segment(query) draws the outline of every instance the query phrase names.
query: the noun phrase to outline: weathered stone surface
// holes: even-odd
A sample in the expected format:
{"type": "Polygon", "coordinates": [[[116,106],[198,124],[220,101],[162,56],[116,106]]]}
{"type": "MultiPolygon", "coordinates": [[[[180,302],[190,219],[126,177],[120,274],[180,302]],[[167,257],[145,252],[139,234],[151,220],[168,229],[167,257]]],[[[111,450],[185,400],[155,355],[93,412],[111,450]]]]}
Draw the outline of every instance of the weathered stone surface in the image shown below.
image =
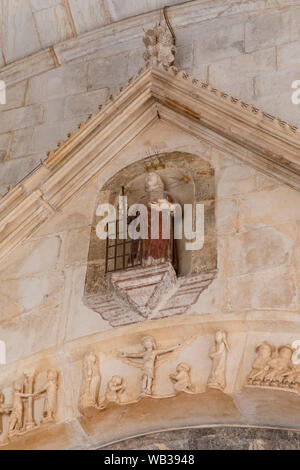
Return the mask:
{"type": "Polygon", "coordinates": [[[233,199],[225,199],[217,202],[216,206],[217,222],[217,229],[219,234],[234,234],[237,229],[237,201],[233,199]]]}
{"type": "Polygon", "coordinates": [[[258,228],[267,225],[273,226],[293,220],[297,220],[299,216],[299,203],[300,197],[299,193],[285,186],[281,186],[269,191],[259,191],[242,197],[240,204],[240,214],[239,219],[240,229],[247,230],[251,228],[258,228]]]}
{"type": "Polygon", "coordinates": [[[34,27],[34,22],[29,2],[20,2],[17,0],[3,0],[1,7],[2,13],[2,42],[3,52],[7,63],[10,63],[40,50],[40,44],[37,32],[34,27]]]}
{"type": "Polygon", "coordinates": [[[263,190],[267,190],[274,189],[282,184],[278,181],[275,181],[274,179],[262,174],[258,173],[256,175],[256,187],[258,191],[263,190]]]}
{"type": "MultiPolygon", "coordinates": [[[[284,12],[280,11],[280,12],[265,14],[252,17],[246,24],[245,31],[245,49],[247,53],[260,49],[262,44],[266,47],[278,45],[289,42],[291,39],[291,29],[292,17],[291,12],[284,12]],[[278,34],[279,30],[281,34],[278,34]]],[[[297,9],[292,13],[297,15],[297,9]]]]}
{"type": "Polygon", "coordinates": [[[28,104],[44,102],[74,94],[84,92],[87,90],[87,64],[70,64],[48,72],[33,78],[29,82],[29,86],[26,99],[26,103],[28,104]]]}
{"type": "Polygon", "coordinates": [[[263,74],[256,78],[255,82],[256,96],[258,99],[259,97],[264,98],[270,96],[274,99],[274,93],[276,93],[276,101],[280,96],[280,94],[285,93],[289,93],[290,97],[290,102],[287,104],[292,105],[291,99],[291,95],[293,91],[292,86],[291,87],[293,81],[296,80],[295,76],[296,70],[286,70],[284,71],[279,71],[275,73],[271,73],[263,74]]]}
{"type": "Polygon", "coordinates": [[[289,44],[285,44],[277,47],[277,58],[278,70],[280,71],[284,69],[299,67],[299,64],[300,60],[298,55],[297,52],[298,51],[300,46],[300,41],[296,41],[289,44]]]}
{"type": "Polygon", "coordinates": [[[236,78],[239,74],[240,79],[244,77],[250,78],[263,73],[275,71],[276,63],[276,56],[274,48],[269,48],[255,52],[245,55],[241,55],[220,61],[210,67],[211,77],[211,81],[221,78],[222,73],[225,75],[227,80],[230,79],[237,82],[236,78]]]}
{"type": "Polygon", "coordinates": [[[42,4],[39,0],[30,0],[31,7],[33,12],[35,13],[42,10],[51,8],[57,6],[60,2],[60,0],[44,0],[42,4]]]}
{"type": "Polygon", "coordinates": [[[5,194],[7,191],[8,186],[12,185],[13,186],[22,180],[24,176],[24,169],[28,175],[32,170],[38,166],[42,157],[41,155],[32,155],[23,159],[17,159],[1,163],[0,167],[0,171],[2,179],[2,183],[0,185],[0,193],[5,194]]]}
{"type": "Polygon", "coordinates": [[[128,65],[128,59],[127,54],[120,54],[115,56],[91,62],[89,65],[88,74],[88,89],[93,90],[105,87],[109,87],[112,92],[118,84],[127,83],[128,77],[128,73],[127,69],[128,65]]]}
{"type": "Polygon", "coordinates": [[[27,81],[23,81],[15,85],[6,88],[6,103],[5,105],[1,105],[1,111],[4,111],[13,108],[21,107],[24,106],[25,102],[25,96],[27,85],[27,81]]]}
{"type": "Polygon", "coordinates": [[[239,275],[262,270],[285,264],[290,264],[295,242],[295,227],[291,225],[272,228],[267,227],[238,234],[228,240],[227,254],[226,257],[228,265],[229,276],[235,275],[239,275]]]}
{"type": "MultiPolygon", "coordinates": [[[[297,124],[299,120],[298,106],[291,106],[291,76],[282,76],[275,71],[275,49],[256,36],[257,50],[245,54],[240,48],[243,43],[242,30],[245,18],[243,14],[252,11],[261,11],[265,6],[263,2],[257,1],[237,6],[233,2],[227,10],[220,4],[198,5],[197,17],[192,5],[169,9],[170,20],[177,18],[178,67],[186,69],[204,81],[209,80],[213,85],[232,93],[233,95],[263,107],[272,114],[278,115],[297,124]]],[[[45,117],[46,122],[61,120],[63,105],[62,100],[69,94],[85,94],[88,84],[84,75],[89,61],[89,87],[94,90],[110,87],[113,92],[117,91],[120,84],[127,81],[129,76],[135,74],[143,63],[141,45],[142,32],[136,20],[126,26],[119,25],[116,32],[112,29],[100,30],[61,44],[57,49],[58,59],[64,61],[64,57],[72,58],[77,57],[77,64],[70,64],[70,73],[63,67],[59,67],[51,73],[44,73],[30,81],[27,102],[46,102],[45,117]]],[[[58,65],[55,56],[48,49],[4,68],[0,71],[0,79],[5,79],[8,84],[20,81],[50,69],[58,65]]],[[[280,71],[287,67],[294,71],[297,56],[295,52],[298,27],[298,8],[291,9],[297,4],[289,2],[281,18],[291,17],[289,44],[280,44],[277,49],[277,65],[280,71]]],[[[89,21],[99,22],[99,11],[109,23],[109,12],[90,1],[74,0],[70,6],[74,21],[81,29],[89,21]]],[[[281,16],[275,9],[279,5],[271,3],[262,15],[247,17],[248,23],[271,37],[276,28],[263,28],[265,22],[272,22],[281,16]]],[[[58,1],[54,0],[46,3],[44,7],[37,3],[30,4],[36,17],[53,13],[60,6],[58,1]]],[[[282,28],[277,35],[283,43],[285,39],[286,29],[282,28]]],[[[149,22],[153,22],[156,17],[149,15],[149,22]]],[[[18,155],[31,155],[27,150],[18,155]]],[[[47,28],[43,27],[43,31],[49,37],[47,28]]],[[[24,148],[28,149],[29,145],[24,142],[24,148]]],[[[92,106],[86,113],[93,112],[92,106]]],[[[79,97],[77,106],[81,106],[79,97]]],[[[81,104],[85,108],[85,101],[81,104]]]]}
{"type": "Polygon", "coordinates": [[[34,126],[14,131],[12,141],[10,152],[10,158],[17,158],[24,157],[28,155],[32,152],[32,140],[34,132],[34,126]]]}
{"type": "Polygon", "coordinates": [[[109,10],[106,7],[104,3],[97,0],[69,0],[69,3],[74,20],[75,25],[77,33],[80,34],[107,24],[110,20],[109,10]]]}
{"type": "Polygon", "coordinates": [[[31,153],[37,153],[46,152],[57,148],[58,142],[62,140],[67,140],[67,134],[72,131],[75,132],[78,128],[78,121],[87,116],[79,116],[79,117],[67,120],[62,120],[57,121],[53,120],[39,126],[36,126],[34,132],[31,143],[31,153]]]}
{"type": "Polygon", "coordinates": [[[5,160],[8,155],[9,151],[9,146],[11,141],[12,135],[9,133],[5,134],[1,134],[0,137],[0,163],[2,163],[4,159],[5,160]]]}
{"type": "MultiPolygon", "coordinates": [[[[110,0],[106,3],[108,3],[109,9],[111,13],[113,21],[117,21],[121,19],[129,17],[138,15],[142,13],[146,10],[148,10],[149,3],[145,0],[141,0],[137,3],[128,3],[120,2],[117,0],[110,0]]],[[[163,7],[170,4],[167,0],[155,0],[154,4],[151,4],[151,10],[155,10],[163,7]]],[[[171,4],[175,5],[182,2],[179,0],[172,0],[171,4]]]]}
{"type": "Polygon", "coordinates": [[[292,94],[294,90],[291,87],[291,82],[289,86],[276,98],[277,102],[277,106],[275,106],[274,101],[274,97],[270,95],[252,99],[253,104],[259,106],[264,109],[268,109],[270,114],[275,115],[279,114],[283,117],[280,118],[288,122],[289,122],[293,125],[298,126],[300,125],[299,112],[298,106],[294,105],[291,100],[292,94]]]}
{"type": "Polygon", "coordinates": [[[234,195],[246,193],[254,191],[256,188],[255,170],[241,165],[235,165],[227,168],[223,168],[217,172],[218,190],[218,197],[220,198],[234,196],[234,195]]]}
{"type": "Polygon", "coordinates": [[[84,187],[73,199],[66,204],[63,211],[57,213],[56,217],[49,220],[39,228],[35,234],[35,237],[40,238],[48,237],[50,235],[55,235],[62,232],[70,233],[74,230],[91,226],[93,218],[93,212],[96,202],[98,185],[97,187],[97,180],[89,181],[88,186],[84,187]]]}
{"type": "Polygon", "coordinates": [[[74,270],[72,276],[72,290],[70,293],[70,311],[72,313],[68,315],[68,321],[65,334],[65,340],[68,341],[85,336],[94,334],[98,332],[109,330],[112,328],[107,321],[104,321],[98,313],[86,307],[82,301],[84,286],[84,281],[86,273],[86,267],[81,267],[74,270]]]}
{"type": "Polygon", "coordinates": [[[209,69],[209,77],[210,83],[214,86],[236,95],[244,99],[250,99],[253,92],[251,79],[256,76],[268,72],[276,71],[276,53],[275,48],[269,48],[248,54],[242,54],[238,56],[222,60],[212,64],[209,69]]]}
{"type": "Polygon", "coordinates": [[[249,274],[239,277],[235,277],[229,278],[228,284],[229,298],[229,303],[232,311],[237,311],[253,309],[278,309],[297,310],[297,295],[295,279],[295,271],[291,268],[278,268],[268,271],[259,272],[254,274],[249,274]]]}
{"type": "Polygon", "coordinates": [[[0,79],[5,81],[8,86],[44,72],[45,72],[56,67],[53,55],[49,50],[44,50],[27,58],[13,63],[4,67],[0,71],[0,79]]]}
{"type": "Polygon", "coordinates": [[[97,113],[100,104],[103,104],[106,100],[108,93],[108,89],[104,88],[93,92],[89,92],[72,96],[66,98],[64,113],[64,119],[70,119],[76,116],[80,116],[87,115],[90,113],[97,113]]]}
{"type": "Polygon", "coordinates": [[[144,51],[145,53],[145,49],[144,47],[140,47],[138,48],[133,48],[128,54],[127,60],[128,60],[127,66],[127,70],[128,76],[129,78],[136,75],[138,70],[140,70],[145,65],[145,61],[143,57],[144,51]]]}
{"type": "Polygon", "coordinates": [[[33,311],[36,313],[37,319],[42,320],[43,312],[47,309],[51,310],[55,309],[62,299],[62,285],[63,277],[56,275],[51,277],[44,274],[39,276],[15,280],[1,281],[0,295],[1,315],[0,322],[8,321],[12,318],[21,316],[23,314],[33,311]]]}
{"type": "Polygon", "coordinates": [[[88,226],[78,230],[74,230],[67,232],[64,249],[64,253],[63,262],[64,266],[67,266],[79,264],[85,264],[88,256],[89,243],[90,235],[90,227],[88,226]]]}
{"type": "Polygon", "coordinates": [[[46,273],[56,269],[61,247],[61,240],[59,236],[55,236],[51,238],[42,238],[34,240],[30,240],[22,246],[25,248],[16,250],[12,256],[5,265],[5,269],[0,272],[0,279],[5,280],[15,279],[25,277],[29,277],[32,275],[40,273],[46,273]],[[24,249],[27,254],[24,258],[24,249]]]}
{"type": "Polygon", "coordinates": [[[292,103],[292,94],[294,91],[292,88],[292,83],[297,79],[296,62],[291,70],[285,70],[274,73],[263,74],[255,79],[255,98],[253,102],[258,104],[265,109],[267,109],[269,113],[277,116],[280,115],[282,119],[286,120],[299,125],[299,110],[298,106],[292,103]],[[276,100],[274,100],[274,96],[276,96],[276,100]]]}
{"type": "Polygon", "coordinates": [[[17,129],[22,129],[28,127],[35,126],[42,123],[43,117],[43,108],[39,105],[29,106],[3,111],[0,115],[0,122],[1,130],[3,133],[17,129]]]}
{"type": "MultiPolygon", "coordinates": [[[[21,316],[17,318],[0,323],[0,333],[1,337],[5,337],[7,358],[7,365],[22,358],[36,354],[38,352],[55,346],[56,342],[58,322],[58,312],[53,307],[49,310],[42,310],[42,315],[38,312],[36,312],[21,316]]],[[[35,288],[39,288],[40,284],[36,283],[35,288]]]]}
{"type": "Polygon", "coordinates": [[[237,56],[243,53],[244,49],[244,24],[234,21],[215,20],[203,26],[199,24],[194,36],[194,54],[195,66],[199,63],[212,63],[222,59],[237,56]]]}

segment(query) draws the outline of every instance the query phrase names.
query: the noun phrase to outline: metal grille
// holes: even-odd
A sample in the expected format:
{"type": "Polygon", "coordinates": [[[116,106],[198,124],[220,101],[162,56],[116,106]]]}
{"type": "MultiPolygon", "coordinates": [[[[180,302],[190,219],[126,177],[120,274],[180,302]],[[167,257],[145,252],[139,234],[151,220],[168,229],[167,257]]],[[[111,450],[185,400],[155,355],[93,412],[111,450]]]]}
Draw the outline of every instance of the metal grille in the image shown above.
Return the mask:
{"type": "MultiPolygon", "coordinates": [[[[109,238],[108,236],[106,243],[106,273],[113,272],[136,267],[142,265],[142,245],[141,240],[133,240],[127,236],[127,239],[121,239],[123,227],[123,221],[117,220],[118,221],[107,224],[107,230],[108,234],[115,234],[115,239],[109,238]]],[[[132,221],[132,217],[129,217],[127,221],[128,225],[132,221]]]]}

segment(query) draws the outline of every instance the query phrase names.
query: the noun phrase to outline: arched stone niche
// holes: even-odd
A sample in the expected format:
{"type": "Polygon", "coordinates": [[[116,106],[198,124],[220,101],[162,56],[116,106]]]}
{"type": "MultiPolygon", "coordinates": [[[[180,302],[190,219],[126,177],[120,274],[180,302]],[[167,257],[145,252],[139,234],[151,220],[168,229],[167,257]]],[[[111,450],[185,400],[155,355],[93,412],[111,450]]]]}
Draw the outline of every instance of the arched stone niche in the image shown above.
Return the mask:
{"type": "MultiPolygon", "coordinates": [[[[91,231],[87,270],[85,283],[84,300],[85,304],[99,313],[114,326],[136,322],[145,319],[137,313],[130,312],[130,306],[122,304],[121,300],[111,292],[110,276],[105,273],[106,241],[98,238],[96,234],[96,228],[101,218],[96,213],[98,205],[110,203],[118,210],[118,202],[122,186],[124,186],[129,205],[137,203],[145,191],[145,177],[149,171],[157,172],[163,180],[166,191],[184,208],[184,204],[204,204],[204,246],[199,250],[185,250],[186,239],[176,240],[176,247],[178,262],[177,281],[179,298],[170,299],[170,305],[165,305],[161,311],[159,317],[185,313],[188,307],[196,301],[201,293],[213,280],[216,274],[217,264],[217,249],[215,223],[215,183],[214,170],[208,162],[197,156],[182,152],[171,152],[148,157],[132,164],[115,174],[101,189],[98,196],[91,231]],[[113,319],[108,313],[114,308],[114,315],[113,319]],[[192,286],[187,294],[188,285],[192,286]],[[182,302],[185,298],[184,306],[182,302]]],[[[134,272],[131,268],[125,271],[134,279],[134,272]]],[[[173,280],[168,287],[174,286],[173,280]]],[[[160,297],[164,293],[160,291],[160,297]]]]}

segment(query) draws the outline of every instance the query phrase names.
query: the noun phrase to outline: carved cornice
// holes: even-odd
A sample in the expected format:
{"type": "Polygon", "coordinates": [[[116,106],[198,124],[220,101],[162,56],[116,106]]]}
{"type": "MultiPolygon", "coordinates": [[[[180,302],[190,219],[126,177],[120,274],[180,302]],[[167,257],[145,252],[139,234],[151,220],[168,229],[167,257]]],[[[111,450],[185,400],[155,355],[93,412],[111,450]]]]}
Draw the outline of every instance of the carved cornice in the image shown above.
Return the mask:
{"type": "Polygon", "coordinates": [[[162,67],[150,68],[144,67],[137,76],[132,78],[118,96],[110,96],[108,101],[96,115],[91,115],[86,123],[80,123],[78,132],[71,134],[66,142],[59,142],[57,150],[50,152],[46,161],[37,170],[9,192],[0,202],[0,259],[27,237],[44,221],[55,214],[83,185],[108,165],[125,146],[156,120],[163,119],[193,135],[218,147],[227,149],[238,159],[287,184],[295,189],[300,191],[300,129],[271,116],[264,112],[204,83],[173,67],[162,67]]]}

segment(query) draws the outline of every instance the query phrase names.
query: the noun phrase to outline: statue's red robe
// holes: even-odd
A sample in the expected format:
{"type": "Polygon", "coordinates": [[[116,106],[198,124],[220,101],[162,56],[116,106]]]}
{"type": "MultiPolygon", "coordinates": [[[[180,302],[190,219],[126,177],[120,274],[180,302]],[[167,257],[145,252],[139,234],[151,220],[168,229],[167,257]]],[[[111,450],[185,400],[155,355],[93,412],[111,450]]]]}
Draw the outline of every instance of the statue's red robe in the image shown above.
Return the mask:
{"type": "Polygon", "coordinates": [[[159,191],[159,194],[149,192],[138,202],[147,207],[148,227],[148,239],[139,239],[133,242],[131,256],[132,261],[138,257],[141,257],[142,265],[147,266],[156,265],[168,262],[172,264],[175,269],[177,268],[177,260],[174,239],[173,217],[170,213],[170,229],[168,238],[163,238],[163,216],[161,211],[159,211],[158,217],[151,217],[151,212],[158,210],[152,208],[151,204],[157,203],[159,199],[163,199],[172,204],[176,204],[174,198],[169,194],[164,191],[159,191]],[[152,230],[152,223],[158,223],[158,238],[151,238],[152,230]]]}

